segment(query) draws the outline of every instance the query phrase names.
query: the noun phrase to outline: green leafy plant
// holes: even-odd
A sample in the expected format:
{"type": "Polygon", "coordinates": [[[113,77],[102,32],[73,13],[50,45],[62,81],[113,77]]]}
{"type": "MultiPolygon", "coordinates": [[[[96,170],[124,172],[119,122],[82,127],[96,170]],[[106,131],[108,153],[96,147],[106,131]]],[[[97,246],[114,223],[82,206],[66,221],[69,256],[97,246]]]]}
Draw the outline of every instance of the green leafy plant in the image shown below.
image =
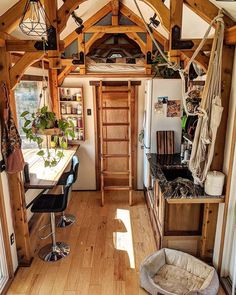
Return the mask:
{"type": "Polygon", "coordinates": [[[43,158],[45,167],[55,167],[64,156],[63,149],[67,149],[67,139],[69,135],[71,138],[75,138],[74,129],[74,123],[70,120],[61,119],[57,121],[56,118],[55,113],[49,111],[47,106],[44,106],[36,112],[31,113],[27,111],[23,112],[21,116],[24,120],[23,131],[26,135],[26,138],[32,141],[37,143],[39,150],[37,155],[43,158]],[[48,146],[44,150],[42,146],[43,142],[42,135],[47,135],[49,129],[53,129],[50,135],[53,135],[53,139],[55,148],[50,150],[48,146]],[[61,150],[56,149],[58,145],[57,143],[59,136],[61,150]]]}
{"type": "Polygon", "coordinates": [[[176,73],[173,69],[169,68],[167,64],[165,59],[159,54],[154,59],[152,63],[153,64],[154,76],[157,77],[168,78],[172,78],[176,76],[177,75],[178,77],[178,73],[176,73]]]}

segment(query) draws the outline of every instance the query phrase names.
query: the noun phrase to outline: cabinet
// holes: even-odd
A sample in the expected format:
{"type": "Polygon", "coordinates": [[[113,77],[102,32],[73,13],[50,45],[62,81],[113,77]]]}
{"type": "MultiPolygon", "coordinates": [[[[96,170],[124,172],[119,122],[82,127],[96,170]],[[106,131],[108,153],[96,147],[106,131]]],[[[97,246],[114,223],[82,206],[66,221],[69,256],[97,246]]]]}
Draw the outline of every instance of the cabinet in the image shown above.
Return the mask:
{"type": "Polygon", "coordinates": [[[81,87],[59,87],[60,109],[60,114],[61,118],[72,121],[74,125],[75,129],[75,138],[73,139],[69,139],[69,144],[76,144],[80,141],[84,141],[85,139],[85,130],[84,107],[84,103],[83,88],[81,87]]]}

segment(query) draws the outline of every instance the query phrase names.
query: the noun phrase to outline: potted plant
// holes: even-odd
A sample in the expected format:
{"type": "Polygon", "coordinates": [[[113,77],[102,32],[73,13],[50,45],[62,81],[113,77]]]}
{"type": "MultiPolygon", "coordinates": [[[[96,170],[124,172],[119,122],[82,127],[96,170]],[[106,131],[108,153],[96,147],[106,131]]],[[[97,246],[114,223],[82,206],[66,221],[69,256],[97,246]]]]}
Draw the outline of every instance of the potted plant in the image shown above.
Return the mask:
{"type": "Polygon", "coordinates": [[[67,142],[68,135],[74,139],[74,125],[72,121],[68,121],[63,119],[56,120],[55,113],[49,111],[47,106],[44,106],[36,112],[31,113],[27,111],[23,112],[21,116],[24,120],[23,132],[26,134],[26,138],[32,141],[37,143],[39,150],[37,154],[38,155],[43,158],[45,167],[55,167],[59,162],[64,155],[63,150],[68,147],[67,142]],[[44,150],[42,146],[43,140],[42,135],[52,136],[55,144],[53,144],[54,149],[50,149],[48,145],[44,150]],[[57,146],[58,135],[59,137],[59,142],[61,142],[60,146],[60,150],[57,149],[58,145],[57,146]]]}

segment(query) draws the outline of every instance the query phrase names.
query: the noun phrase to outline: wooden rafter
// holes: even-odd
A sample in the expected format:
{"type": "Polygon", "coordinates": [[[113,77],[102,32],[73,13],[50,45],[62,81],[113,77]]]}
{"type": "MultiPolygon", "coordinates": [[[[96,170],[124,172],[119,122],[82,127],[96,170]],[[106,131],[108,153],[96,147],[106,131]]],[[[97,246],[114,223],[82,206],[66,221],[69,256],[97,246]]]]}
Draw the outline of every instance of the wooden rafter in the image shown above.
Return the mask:
{"type": "Polygon", "coordinates": [[[85,55],[89,53],[91,47],[94,43],[95,42],[99,39],[101,39],[105,34],[106,33],[101,33],[97,32],[99,33],[94,33],[90,38],[85,44],[85,55]]]}
{"type": "Polygon", "coordinates": [[[139,46],[143,54],[144,53],[145,55],[146,51],[146,46],[145,42],[141,39],[137,33],[133,32],[129,33],[126,33],[127,36],[131,39],[135,41],[139,46]]]}
{"type": "MultiPolygon", "coordinates": [[[[39,52],[40,50],[35,47],[37,43],[37,41],[33,40],[24,40],[15,39],[11,40],[6,40],[6,47],[7,51],[14,52],[39,52]]],[[[59,43],[59,52],[63,52],[64,50],[64,43],[65,42],[61,41],[59,43]]],[[[43,51],[43,48],[42,49],[43,51]]]]}
{"type": "Polygon", "coordinates": [[[228,45],[236,45],[236,25],[232,27],[227,30],[226,29],[225,36],[225,43],[228,45]]]}
{"type": "Polygon", "coordinates": [[[44,53],[42,52],[26,52],[19,60],[10,70],[10,85],[11,89],[14,89],[17,84],[20,80],[24,73],[26,69],[36,61],[40,59],[44,56],[44,53]]]}
{"type": "MultiPolygon", "coordinates": [[[[220,9],[211,2],[206,0],[184,0],[184,3],[194,12],[207,22],[210,23],[218,14],[219,10],[220,9]]],[[[226,25],[226,27],[231,27],[234,25],[234,21],[229,17],[230,16],[224,15],[224,21],[226,25]]]]}
{"type": "MultiPolygon", "coordinates": [[[[23,55],[24,54],[15,53],[13,54],[11,54],[11,64],[13,65],[17,63],[23,55]]],[[[31,66],[31,67],[40,68],[41,70],[42,66],[42,61],[38,61],[34,62],[31,66]]],[[[49,69],[48,59],[47,61],[44,57],[44,66],[46,70],[49,69]]]]}
{"type": "MultiPolygon", "coordinates": [[[[207,72],[209,61],[209,57],[207,56],[202,52],[200,52],[195,59],[196,62],[200,65],[201,65],[204,71],[207,72]]],[[[186,50],[181,52],[181,59],[185,59],[182,57],[186,57],[188,60],[192,57],[193,53],[192,51],[188,51],[186,50]]]]}
{"type": "MultiPolygon", "coordinates": [[[[84,27],[84,29],[88,29],[95,24],[101,19],[107,15],[112,10],[110,2],[107,4],[98,11],[91,17],[83,23],[84,27]]],[[[65,47],[67,47],[78,38],[78,34],[74,31],[73,32],[68,35],[68,36],[64,38],[65,47]]]]}
{"type": "Polygon", "coordinates": [[[66,77],[67,76],[73,71],[77,68],[77,66],[71,65],[67,65],[61,72],[58,76],[58,85],[61,86],[63,82],[66,77]]]}
{"type": "Polygon", "coordinates": [[[146,30],[138,26],[132,25],[128,25],[130,26],[94,26],[84,30],[84,32],[89,33],[101,32],[108,33],[116,34],[119,33],[136,32],[146,32],[146,30]]]}

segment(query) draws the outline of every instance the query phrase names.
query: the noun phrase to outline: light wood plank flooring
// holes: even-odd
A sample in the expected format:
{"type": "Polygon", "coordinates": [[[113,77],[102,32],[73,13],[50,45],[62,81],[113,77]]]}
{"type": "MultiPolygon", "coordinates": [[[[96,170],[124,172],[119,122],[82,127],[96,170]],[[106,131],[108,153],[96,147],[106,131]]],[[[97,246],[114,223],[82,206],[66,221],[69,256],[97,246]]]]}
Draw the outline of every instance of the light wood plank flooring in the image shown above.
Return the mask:
{"type": "MultiPolygon", "coordinates": [[[[71,247],[71,253],[67,258],[55,263],[46,263],[42,261],[36,256],[30,268],[20,268],[7,294],[8,295],[112,295],[143,295],[147,293],[139,287],[139,266],[144,257],[155,251],[155,244],[146,206],[142,192],[134,192],[134,206],[128,207],[128,194],[121,192],[106,193],[105,206],[100,206],[100,192],[73,192],[72,198],[69,206],[68,211],[77,216],[77,223],[68,228],[64,229],[57,229],[57,240],[67,242],[71,247]],[[134,262],[136,268],[131,268],[134,262]]],[[[218,294],[224,295],[223,290],[218,294]]],[[[45,244],[44,240],[41,245],[45,244]]]]}

